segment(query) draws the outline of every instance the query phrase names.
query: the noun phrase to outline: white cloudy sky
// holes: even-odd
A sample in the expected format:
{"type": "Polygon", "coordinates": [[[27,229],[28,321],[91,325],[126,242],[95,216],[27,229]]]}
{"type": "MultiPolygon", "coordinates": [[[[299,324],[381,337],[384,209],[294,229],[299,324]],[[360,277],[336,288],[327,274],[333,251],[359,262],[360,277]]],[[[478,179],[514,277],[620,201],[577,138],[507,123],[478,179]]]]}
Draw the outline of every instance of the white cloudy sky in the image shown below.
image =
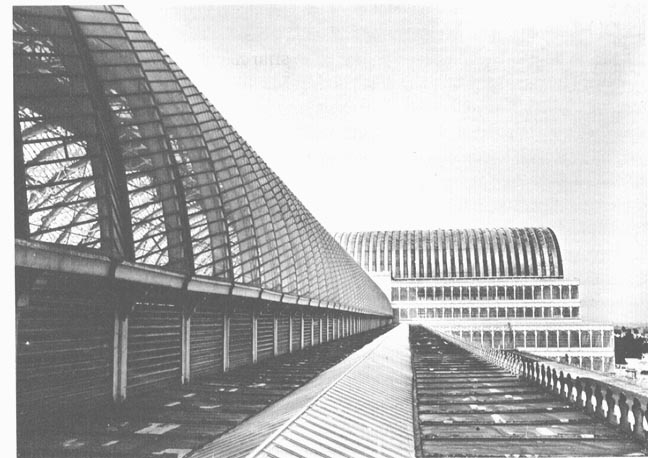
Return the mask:
{"type": "Polygon", "coordinates": [[[640,2],[580,3],[564,2],[470,3],[453,2],[409,5],[240,5],[229,6],[165,4],[155,8],[142,3],[126,4],[155,40],[166,50],[329,231],[526,226],[551,226],[557,234],[564,254],[566,276],[581,278],[584,318],[600,321],[648,321],[648,225],[647,92],[646,7],[640,2]]]}

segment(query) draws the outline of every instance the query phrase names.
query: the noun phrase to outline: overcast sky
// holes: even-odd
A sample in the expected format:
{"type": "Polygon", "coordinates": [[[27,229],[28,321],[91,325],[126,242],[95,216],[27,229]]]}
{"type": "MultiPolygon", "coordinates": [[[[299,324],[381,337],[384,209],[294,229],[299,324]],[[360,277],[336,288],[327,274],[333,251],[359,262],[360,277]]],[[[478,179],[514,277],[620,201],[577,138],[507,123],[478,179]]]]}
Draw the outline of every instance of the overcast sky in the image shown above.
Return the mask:
{"type": "Polygon", "coordinates": [[[562,247],[566,277],[582,279],[583,318],[598,321],[648,321],[648,219],[647,98],[646,9],[641,2],[563,3],[437,3],[432,6],[319,5],[149,6],[134,4],[126,6],[240,133],[269,164],[329,231],[542,226],[553,227],[562,247]]]}

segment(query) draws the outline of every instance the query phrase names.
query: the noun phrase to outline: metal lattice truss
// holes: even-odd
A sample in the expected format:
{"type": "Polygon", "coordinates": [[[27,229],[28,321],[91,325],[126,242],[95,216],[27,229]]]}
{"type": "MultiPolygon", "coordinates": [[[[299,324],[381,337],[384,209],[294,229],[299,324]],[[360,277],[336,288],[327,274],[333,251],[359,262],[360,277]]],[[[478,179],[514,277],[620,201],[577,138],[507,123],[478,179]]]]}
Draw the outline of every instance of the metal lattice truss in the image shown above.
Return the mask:
{"type": "Polygon", "coordinates": [[[180,272],[348,306],[357,311],[390,313],[387,298],[198,90],[172,60],[152,40],[124,7],[83,6],[79,7],[14,7],[14,77],[17,175],[16,196],[18,234],[20,238],[93,249],[131,261],[180,272]]]}

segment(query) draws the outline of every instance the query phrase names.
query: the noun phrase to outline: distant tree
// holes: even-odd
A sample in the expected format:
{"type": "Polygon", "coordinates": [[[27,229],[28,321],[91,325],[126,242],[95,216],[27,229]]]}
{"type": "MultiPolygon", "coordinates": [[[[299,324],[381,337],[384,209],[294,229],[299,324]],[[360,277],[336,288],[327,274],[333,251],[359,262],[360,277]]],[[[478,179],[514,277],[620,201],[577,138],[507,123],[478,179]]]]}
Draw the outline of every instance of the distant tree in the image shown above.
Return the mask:
{"type": "Polygon", "coordinates": [[[627,329],[623,327],[621,337],[617,338],[615,336],[615,358],[618,364],[626,364],[626,358],[641,358],[643,353],[648,350],[648,344],[643,337],[634,338],[633,329],[627,329]]]}

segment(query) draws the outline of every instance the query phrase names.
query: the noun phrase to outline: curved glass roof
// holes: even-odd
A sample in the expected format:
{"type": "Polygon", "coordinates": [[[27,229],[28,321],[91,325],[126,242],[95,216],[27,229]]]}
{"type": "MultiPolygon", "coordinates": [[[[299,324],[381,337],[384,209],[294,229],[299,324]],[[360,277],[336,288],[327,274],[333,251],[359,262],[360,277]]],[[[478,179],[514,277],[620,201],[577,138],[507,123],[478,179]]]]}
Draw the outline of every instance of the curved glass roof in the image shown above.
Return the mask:
{"type": "Polygon", "coordinates": [[[562,260],[558,240],[550,228],[499,228],[488,229],[435,230],[431,231],[397,231],[338,233],[333,236],[351,256],[367,271],[389,271],[394,278],[478,278],[501,277],[554,277],[559,278],[563,276],[562,260]]]}
{"type": "Polygon", "coordinates": [[[16,229],[18,238],[93,249],[118,258],[184,273],[340,304],[369,312],[392,313],[387,298],[201,93],[174,62],[153,41],[125,8],[116,6],[25,6],[14,8],[14,92],[16,187],[16,229]]]}

